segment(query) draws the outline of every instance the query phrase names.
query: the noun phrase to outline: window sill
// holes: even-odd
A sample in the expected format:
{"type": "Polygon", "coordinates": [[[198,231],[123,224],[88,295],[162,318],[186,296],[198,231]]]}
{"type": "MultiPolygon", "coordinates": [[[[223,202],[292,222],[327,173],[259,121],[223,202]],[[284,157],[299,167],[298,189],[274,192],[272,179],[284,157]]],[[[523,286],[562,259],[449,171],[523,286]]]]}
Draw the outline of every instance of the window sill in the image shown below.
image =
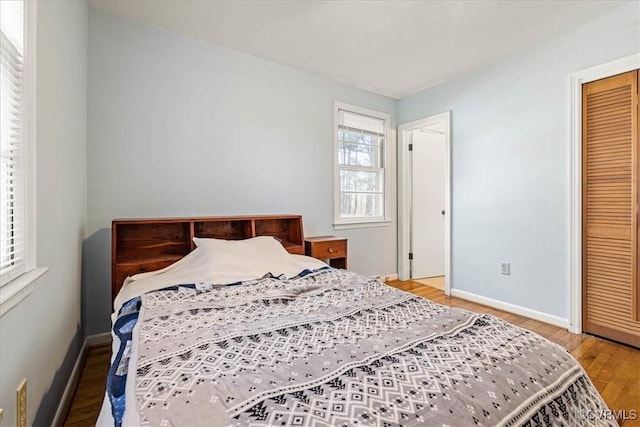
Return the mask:
{"type": "Polygon", "coordinates": [[[392,222],[391,220],[373,220],[369,221],[365,221],[343,222],[338,222],[333,224],[335,230],[351,229],[360,228],[383,227],[390,226],[392,222]]]}
{"type": "Polygon", "coordinates": [[[19,276],[0,288],[0,318],[25,298],[30,295],[33,290],[34,282],[48,271],[48,267],[39,267],[41,268],[36,268],[19,276]]]}

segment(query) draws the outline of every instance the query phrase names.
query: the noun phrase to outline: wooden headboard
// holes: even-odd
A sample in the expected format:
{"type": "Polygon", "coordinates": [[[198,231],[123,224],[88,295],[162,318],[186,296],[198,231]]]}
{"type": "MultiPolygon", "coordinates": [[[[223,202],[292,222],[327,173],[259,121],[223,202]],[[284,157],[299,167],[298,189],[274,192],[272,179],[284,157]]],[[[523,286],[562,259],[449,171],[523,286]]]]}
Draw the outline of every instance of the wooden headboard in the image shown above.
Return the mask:
{"type": "Polygon", "coordinates": [[[112,222],[112,300],[115,298],[127,276],[163,268],[177,261],[195,249],[193,237],[213,238],[231,240],[239,240],[259,236],[273,236],[279,239],[287,251],[294,254],[304,254],[304,241],[301,215],[268,215],[259,216],[207,217],[143,219],[117,219],[112,222]]]}

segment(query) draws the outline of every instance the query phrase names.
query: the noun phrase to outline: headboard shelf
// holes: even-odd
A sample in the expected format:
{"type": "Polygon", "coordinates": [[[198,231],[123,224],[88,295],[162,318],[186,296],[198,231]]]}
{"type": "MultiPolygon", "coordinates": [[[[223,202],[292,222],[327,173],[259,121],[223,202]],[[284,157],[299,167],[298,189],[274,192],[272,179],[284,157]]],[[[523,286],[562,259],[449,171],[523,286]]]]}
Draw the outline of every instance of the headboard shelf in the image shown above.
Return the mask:
{"type": "Polygon", "coordinates": [[[141,264],[152,263],[157,263],[165,261],[173,263],[184,257],[180,255],[159,255],[157,256],[152,256],[145,258],[141,258],[121,259],[117,261],[117,264],[124,267],[132,266],[136,266],[141,264]]]}
{"type": "Polygon", "coordinates": [[[168,267],[195,249],[193,238],[198,237],[232,240],[239,240],[259,236],[273,236],[279,239],[286,250],[294,254],[304,254],[304,241],[301,215],[264,215],[256,216],[170,218],[117,219],[112,222],[112,299],[116,296],[127,276],[168,267]]]}

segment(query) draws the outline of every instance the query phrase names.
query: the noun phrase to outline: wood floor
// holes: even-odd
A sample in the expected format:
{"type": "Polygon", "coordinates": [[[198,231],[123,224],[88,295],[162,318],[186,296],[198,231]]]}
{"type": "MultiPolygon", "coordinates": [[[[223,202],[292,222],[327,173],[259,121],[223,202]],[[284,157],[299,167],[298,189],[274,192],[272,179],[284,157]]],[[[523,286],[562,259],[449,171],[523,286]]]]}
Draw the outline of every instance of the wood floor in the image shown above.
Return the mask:
{"type": "Polygon", "coordinates": [[[89,349],[88,357],[75,393],[72,404],[64,424],[64,426],[75,427],[94,426],[97,420],[105,394],[106,386],[106,378],[110,363],[111,345],[107,344],[99,347],[94,347],[89,349]]]}
{"type": "MultiPolygon", "coordinates": [[[[639,420],[617,420],[623,427],[640,426],[640,351],[627,346],[592,336],[571,334],[567,330],[520,316],[453,297],[448,297],[440,290],[411,281],[392,281],[389,285],[432,300],[443,305],[458,307],[480,313],[488,313],[535,332],[565,347],[582,365],[611,410],[616,411],[624,410],[628,417],[633,410],[638,414],[639,420]]],[[[103,399],[110,356],[110,345],[90,349],[86,365],[83,371],[71,408],[64,425],[76,427],[95,425],[103,399]]]]}

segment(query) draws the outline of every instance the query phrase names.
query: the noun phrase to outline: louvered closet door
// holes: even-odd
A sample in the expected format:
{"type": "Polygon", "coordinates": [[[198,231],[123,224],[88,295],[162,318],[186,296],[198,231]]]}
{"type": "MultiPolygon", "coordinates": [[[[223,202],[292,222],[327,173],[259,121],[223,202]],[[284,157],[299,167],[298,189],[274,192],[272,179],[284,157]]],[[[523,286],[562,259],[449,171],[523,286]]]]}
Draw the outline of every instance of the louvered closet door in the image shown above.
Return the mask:
{"type": "Polygon", "coordinates": [[[583,327],[584,331],[640,347],[640,323],[638,319],[638,161],[638,70],[583,85],[583,327]]]}

